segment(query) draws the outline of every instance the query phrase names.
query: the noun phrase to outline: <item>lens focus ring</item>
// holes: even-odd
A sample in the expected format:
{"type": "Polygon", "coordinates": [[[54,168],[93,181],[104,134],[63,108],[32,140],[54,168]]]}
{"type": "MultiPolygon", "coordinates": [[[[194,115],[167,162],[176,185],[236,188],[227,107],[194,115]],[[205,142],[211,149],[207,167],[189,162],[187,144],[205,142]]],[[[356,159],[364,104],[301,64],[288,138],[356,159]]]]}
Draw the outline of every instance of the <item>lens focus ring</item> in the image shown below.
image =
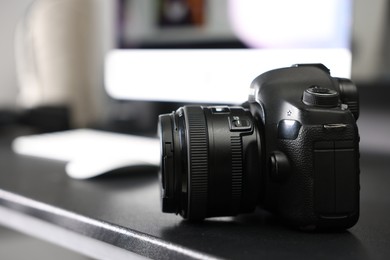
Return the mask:
{"type": "Polygon", "coordinates": [[[189,193],[188,218],[191,219],[201,219],[205,218],[207,210],[208,182],[208,149],[207,126],[204,113],[201,107],[185,107],[184,110],[187,126],[188,146],[189,184],[189,193]]]}
{"type": "Polygon", "coordinates": [[[232,170],[231,168],[232,176],[231,174],[232,182],[232,205],[233,213],[236,214],[239,212],[242,193],[243,164],[242,166],[243,159],[242,148],[242,143],[241,136],[231,136],[231,150],[232,170]]]}

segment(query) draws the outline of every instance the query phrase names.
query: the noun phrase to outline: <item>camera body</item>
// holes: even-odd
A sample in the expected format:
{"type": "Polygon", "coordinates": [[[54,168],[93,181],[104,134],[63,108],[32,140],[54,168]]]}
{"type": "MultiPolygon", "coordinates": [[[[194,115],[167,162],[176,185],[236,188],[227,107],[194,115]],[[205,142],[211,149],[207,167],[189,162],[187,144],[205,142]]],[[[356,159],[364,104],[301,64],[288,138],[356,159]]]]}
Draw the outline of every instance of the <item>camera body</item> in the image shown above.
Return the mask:
{"type": "Polygon", "coordinates": [[[233,215],[252,212],[257,205],[272,212],[291,225],[305,229],[343,229],[351,227],[357,222],[359,215],[359,136],[356,121],[359,115],[359,99],[356,87],[349,79],[334,78],[323,64],[301,64],[290,67],[269,71],[257,77],[251,84],[248,102],[242,107],[217,107],[185,106],[170,114],[159,115],[159,134],[161,138],[161,168],[160,172],[162,207],[163,212],[177,213],[187,219],[197,220],[209,217],[233,215]]]}
{"type": "Polygon", "coordinates": [[[263,207],[276,213],[295,226],[321,228],[344,228],[352,226],[357,222],[359,213],[359,136],[356,121],[359,115],[358,93],[355,86],[350,81],[331,77],[328,69],[321,64],[304,64],[282,69],[270,71],[259,76],[251,83],[249,102],[251,112],[260,125],[263,143],[263,158],[261,187],[260,202],[263,207]]]}

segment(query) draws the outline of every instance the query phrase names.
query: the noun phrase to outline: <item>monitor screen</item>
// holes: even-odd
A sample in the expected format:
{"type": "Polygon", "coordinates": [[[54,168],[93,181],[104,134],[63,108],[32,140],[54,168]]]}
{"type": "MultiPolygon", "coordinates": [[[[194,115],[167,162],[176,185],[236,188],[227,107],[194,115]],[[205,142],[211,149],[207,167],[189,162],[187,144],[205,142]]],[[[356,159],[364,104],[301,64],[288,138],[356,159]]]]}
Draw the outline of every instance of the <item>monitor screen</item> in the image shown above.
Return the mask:
{"type": "Polygon", "coordinates": [[[323,63],[330,69],[333,76],[350,77],[351,71],[351,53],[350,48],[352,21],[352,0],[324,0],[320,1],[304,0],[163,0],[118,0],[115,10],[116,47],[107,54],[105,65],[105,87],[110,96],[116,99],[127,100],[142,100],[159,101],[239,104],[247,99],[250,83],[255,77],[268,70],[300,63],[323,63]]]}

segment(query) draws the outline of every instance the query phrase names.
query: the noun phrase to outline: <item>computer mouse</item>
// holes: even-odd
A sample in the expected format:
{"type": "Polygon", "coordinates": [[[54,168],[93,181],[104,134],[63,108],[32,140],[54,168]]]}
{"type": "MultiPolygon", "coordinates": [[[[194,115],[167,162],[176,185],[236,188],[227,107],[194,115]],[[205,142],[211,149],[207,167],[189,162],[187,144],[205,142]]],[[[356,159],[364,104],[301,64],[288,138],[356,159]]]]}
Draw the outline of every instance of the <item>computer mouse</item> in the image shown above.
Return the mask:
{"type": "Polygon", "coordinates": [[[65,169],[68,176],[75,179],[86,179],[96,177],[105,174],[114,174],[122,169],[131,167],[132,166],[140,167],[144,166],[147,167],[154,166],[158,167],[158,163],[155,161],[150,161],[136,160],[129,158],[119,157],[115,157],[117,158],[101,159],[92,158],[76,160],[68,162],[65,169]]]}

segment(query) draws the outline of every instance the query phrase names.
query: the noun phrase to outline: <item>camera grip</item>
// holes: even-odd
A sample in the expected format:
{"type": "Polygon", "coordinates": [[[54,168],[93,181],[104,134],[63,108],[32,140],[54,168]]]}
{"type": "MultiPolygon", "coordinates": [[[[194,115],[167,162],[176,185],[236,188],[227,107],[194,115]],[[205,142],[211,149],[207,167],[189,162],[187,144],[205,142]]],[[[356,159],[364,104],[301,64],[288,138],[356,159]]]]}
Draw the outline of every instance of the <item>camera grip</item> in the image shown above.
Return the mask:
{"type": "Polygon", "coordinates": [[[359,168],[358,135],[356,125],[345,125],[341,128],[327,128],[323,125],[303,125],[296,139],[277,139],[276,145],[278,150],[283,152],[289,159],[291,169],[288,176],[282,181],[276,182],[270,178],[266,186],[270,186],[267,190],[278,191],[277,198],[273,195],[268,194],[267,198],[275,198],[268,201],[268,206],[277,205],[275,209],[282,217],[296,226],[307,228],[347,228],[352,226],[356,223],[359,213],[359,168]]]}

